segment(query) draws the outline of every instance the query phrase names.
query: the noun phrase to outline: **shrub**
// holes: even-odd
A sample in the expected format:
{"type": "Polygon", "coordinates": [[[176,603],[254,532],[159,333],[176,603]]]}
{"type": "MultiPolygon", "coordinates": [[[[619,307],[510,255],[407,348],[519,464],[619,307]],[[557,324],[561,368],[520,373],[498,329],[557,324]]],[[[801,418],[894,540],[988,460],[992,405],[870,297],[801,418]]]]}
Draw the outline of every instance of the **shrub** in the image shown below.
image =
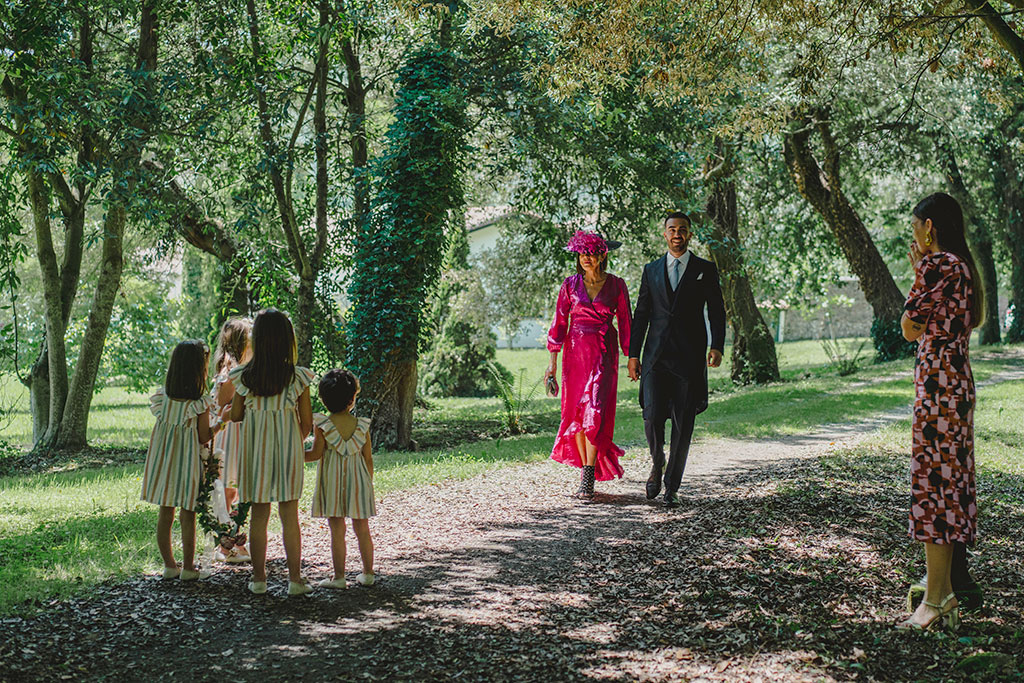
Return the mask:
{"type": "Polygon", "coordinates": [[[874,318],[871,329],[871,335],[876,353],[875,362],[884,362],[904,358],[913,357],[916,353],[917,346],[916,342],[909,342],[904,339],[901,326],[899,320],[885,320],[874,318]]]}
{"type": "MultiPolygon", "coordinates": [[[[496,353],[496,338],[489,323],[486,297],[478,275],[469,270],[450,270],[442,276],[442,288],[448,295],[433,342],[420,359],[419,372],[419,386],[421,393],[433,397],[470,396],[493,396],[501,394],[492,373],[488,368],[488,363],[493,363],[496,353]]],[[[511,374],[502,367],[505,376],[511,381],[511,374]]]]}

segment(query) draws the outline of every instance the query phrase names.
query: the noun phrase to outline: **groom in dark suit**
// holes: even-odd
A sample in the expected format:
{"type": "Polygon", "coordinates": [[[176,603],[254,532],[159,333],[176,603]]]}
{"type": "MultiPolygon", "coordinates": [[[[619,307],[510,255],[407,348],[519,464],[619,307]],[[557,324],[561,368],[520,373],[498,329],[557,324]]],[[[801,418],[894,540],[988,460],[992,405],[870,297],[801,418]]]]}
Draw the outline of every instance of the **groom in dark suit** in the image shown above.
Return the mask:
{"type": "Polygon", "coordinates": [[[714,264],[698,257],[687,249],[692,235],[690,219],[684,212],[671,212],[664,221],[664,234],[669,252],[644,267],[630,338],[628,370],[631,381],[640,380],[640,399],[648,442],[653,463],[646,487],[647,498],[653,500],[661,492],[663,469],[665,490],[664,504],[671,507],[679,505],[677,495],[687,458],[696,416],[708,407],[707,366],[717,367],[721,364],[725,333],[725,312],[718,272],[714,264]],[[673,425],[667,464],[665,458],[665,423],[668,418],[673,425]],[[705,306],[711,333],[710,351],[704,313],[705,306]]]}

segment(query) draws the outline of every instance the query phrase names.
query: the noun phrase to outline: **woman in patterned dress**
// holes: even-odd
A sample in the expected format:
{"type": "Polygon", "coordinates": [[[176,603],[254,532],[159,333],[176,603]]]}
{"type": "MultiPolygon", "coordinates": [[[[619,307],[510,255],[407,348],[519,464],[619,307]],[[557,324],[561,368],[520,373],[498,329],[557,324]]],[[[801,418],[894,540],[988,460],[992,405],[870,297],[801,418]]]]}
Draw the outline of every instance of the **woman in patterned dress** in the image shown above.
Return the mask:
{"type": "Polygon", "coordinates": [[[924,198],[914,209],[912,219],[913,237],[909,257],[915,272],[915,282],[908,296],[901,324],[905,339],[918,342],[912,434],[910,537],[924,544],[928,579],[923,600],[902,627],[926,629],[940,623],[955,628],[959,622],[959,605],[951,583],[952,560],[956,544],[972,545],[976,535],[976,513],[973,432],[975,389],[968,356],[969,337],[973,328],[981,323],[984,305],[981,283],[965,237],[963,215],[958,202],[947,194],[937,193],[924,198]]]}
{"type": "Polygon", "coordinates": [[[319,583],[323,588],[346,588],[345,569],[346,552],[345,531],[345,517],[350,518],[358,541],[363,570],[356,579],[363,586],[373,585],[375,579],[373,564],[374,547],[369,531],[368,518],[375,515],[375,503],[373,487],[373,465],[370,436],[370,419],[351,415],[359,389],[358,379],[349,371],[335,369],[327,372],[319,383],[318,394],[331,415],[314,414],[315,436],[313,445],[306,455],[306,462],[320,460],[311,514],[315,517],[329,519],[334,576],[319,583]]]}
{"type": "Polygon", "coordinates": [[[581,469],[581,483],[574,496],[584,501],[593,500],[595,479],[603,481],[622,476],[623,470],[618,461],[625,451],[613,442],[617,389],[619,348],[628,357],[632,315],[626,283],[620,278],[606,272],[608,250],[619,247],[621,243],[606,240],[596,233],[577,231],[565,249],[577,254],[577,274],[565,279],[558,295],[554,320],[548,333],[547,346],[551,356],[545,379],[551,379],[556,373],[558,353],[564,349],[562,368],[561,424],[551,454],[552,459],[581,469]]]}
{"type": "Polygon", "coordinates": [[[312,428],[312,413],[308,386],[316,376],[309,369],[295,366],[297,352],[293,327],[286,314],[273,308],[258,312],[252,327],[252,359],[228,373],[236,392],[232,402],[231,421],[242,421],[241,433],[242,453],[239,464],[239,494],[241,502],[252,502],[251,515],[250,553],[253,567],[253,578],[248,590],[259,595],[266,592],[266,565],[267,529],[272,503],[277,501],[289,574],[288,595],[308,593],[313,588],[300,576],[301,536],[298,519],[298,500],[302,494],[304,457],[303,440],[312,428]]]}
{"type": "Polygon", "coordinates": [[[203,474],[203,445],[209,442],[220,428],[219,424],[211,430],[208,414],[213,401],[206,393],[207,365],[210,351],[204,341],[188,340],[178,344],[172,353],[164,386],[151,397],[151,410],[156,419],[147,453],[143,477],[141,499],[160,506],[157,529],[157,542],[164,564],[163,577],[167,579],[196,580],[202,575],[194,568],[196,507],[199,489],[203,474]],[[179,508],[183,551],[183,567],[179,569],[173,555],[171,537],[175,508],[179,508]]]}

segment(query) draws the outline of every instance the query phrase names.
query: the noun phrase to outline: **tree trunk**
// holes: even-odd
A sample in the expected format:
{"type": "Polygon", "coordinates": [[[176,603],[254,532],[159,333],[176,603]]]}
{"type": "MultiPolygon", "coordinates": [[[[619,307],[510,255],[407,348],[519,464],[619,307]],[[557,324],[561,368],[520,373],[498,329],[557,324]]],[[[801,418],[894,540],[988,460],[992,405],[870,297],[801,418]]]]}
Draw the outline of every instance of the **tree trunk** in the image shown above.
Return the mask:
{"type": "Polygon", "coordinates": [[[33,444],[39,443],[45,434],[48,426],[49,418],[50,385],[49,380],[48,354],[46,348],[45,331],[43,344],[37,357],[26,379],[26,384],[29,389],[32,421],[32,440],[33,444]]]}
{"type": "MultiPolygon", "coordinates": [[[[986,0],[965,0],[964,4],[966,8],[974,12],[985,25],[996,42],[1007,51],[1017,63],[1020,70],[1024,74],[1024,39],[1016,31],[1016,24],[1008,23],[1000,13],[986,0]]],[[[1017,0],[1008,0],[1020,10],[1023,4],[1017,0]]]]}
{"type": "Polygon", "coordinates": [[[328,197],[329,191],[328,168],[328,137],[326,111],[327,101],[329,29],[330,25],[330,8],[327,0],[319,0],[319,36],[318,57],[315,67],[315,95],[313,116],[315,163],[315,217],[316,239],[308,259],[300,274],[298,297],[297,334],[302,343],[298,348],[298,364],[308,367],[312,362],[314,327],[317,310],[315,295],[315,283],[326,248],[328,231],[328,197]]]}
{"type": "Polygon", "coordinates": [[[949,193],[959,202],[964,212],[966,235],[981,278],[985,299],[984,320],[979,330],[980,344],[999,344],[1001,335],[1000,330],[998,296],[998,283],[991,236],[992,232],[983,214],[967,189],[959,168],[952,148],[939,143],[939,150],[949,193]]]}
{"type": "Polygon", "coordinates": [[[356,240],[355,267],[348,293],[352,302],[348,328],[347,361],[360,374],[363,388],[360,413],[374,419],[373,434],[379,444],[401,448],[410,445],[417,356],[431,295],[440,275],[450,215],[463,206],[463,167],[464,137],[467,126],[464,94],[452,72],[450,54],[431,45],[412,53],[400,69],[393,110],[397,114],[387,130],[388,148],[382,156],[377,198],[380,210],[361,226],[356,240]],[[414,165],[401,162],[407,158],[418,159],[414,165]]]}
{"type": "Polygon", "coordinates": [[[742,384],[778,381],[780,377],[774,341],[771,332],[757,307],[744,264],[739,238],[734,171],[734,157],[731,147],[716,139],[716,153],[721,162],[710,164],[706,174],[710,182],[706,211],[713,225],[712,235],[707,245],[722,278],[723,294],[733,334],[731,379],[734,383],[742,384]]]}
{"type": "Polygon", "coordinates": [[[1003,232],[1006,248],[1010,255],[1011,267],[1009,302],[1013,307],[1013,319],[1006,332],[1005,341],[1012,343],[1024,341],[1024,184],[1014,158],[1012,149],[1007,140],[1000,140],[997,147],[999,158],[996,167],[996,186],[1002,188],[1003,204],[1001,213],[1005,228],[1003,232]]]}
{"type": "Polygon", "coordinates": [[[84,337],[82,341],[74,376],[69,389],[65,411],[56,445],[60,448],[75,450],[86,446],[88,416],[104,344],[120,282],[123,265],[123,240],[126,218],[125,204],[116,203],[109,206],[105,217],[101,267],[84,337]]]}
{"type": "Polygon", "coordinates": [[[40,266],[43,289],[47,371],[49,380],[47,418],[47,427],[41,438],[36,443],[35,448],[49,449],[56,441],[68,393],[68,381],[65,339],[66,327],[61,298],[61,279],[54,250],[50,216],[51,205],[49,189],[42,174],[31,168],[27,173],[28,191],[35,229],[37,257],[40,266]]]}
{"type": "Polygon", "coordinates": [[[147,159],[140,164],[145,173],[144,191],[155,200],[167,205],[168,225],[190,245],[216,258],[218,262],[218,285],[219,305],[217,325],[222,324],[226,318],[232,315],[248,315],[250,311],[247,267],[241,257],[237,242],[222,220],[208,216],[203,208],[174,177],[169,177],[163,165],[147,159]]]}
{"type": "Polygon", "coordinates": [[[839,149],[832,135],[827,112],[817,111],[812,115],[802,115],[791,121],[794,126],[784,134],[784,158],[797,189],[821,216],[835,237],[873,312],[876,323],[872,329],[876,350],[880,359],[912,356],[915,346],[905,343],[898,329],[903,310],[904,298],[894,280],[865,226],[841,189],[839,149]],[[810,136],[816,130],[820,134],[824,155],[823,165],[819,165],[810,147],[810,136]]]}
{"type": "Polygon", "coordinates": [[[152,97],[156,91],[154,76],[157,64],[157,25],[156,0],[144,0],[141,6],[138,41],[135,64],[144,97],[139,98],[141,108],[131,113],[130,123],[139,133],[124,143],[112,159],[112,188],[106,198],[108,204],[105,214],[100,272],[77,363],[64,406],[64,414],[56,440],[56,447],[66,449],[80,449],[86,446],[88,419],[101,357],[123,268],[123,238],[127,216],[127,205],[133,196],[138,184],[142,151],[160,111],[152,97]]]}
{"type": "Polygon", "coordinates": [[[415,361],[392,364],[377,382],[372,378],[361,385],[360,407],[358,411],[360,415],[372,418],[371,438],[375,447],[380,446],[415,449],[415,445],[412,441],[412,420],[417,384],[417,365],[415,361]]]}
{"type": "Polygon", "coordinates": [[[359,46],[347,38],[342,41],[342,46],[347,78],[345,94],[347,111],[346,121],[353,169],[354,205],[353,218],[357,228],[366,223],[369,207],[369,178],[367,173],[368,153],[367,145],[365,104],[367,92],[363,82],[360,59],[357,50],[359,46]]]}
{"type": "Polygon", "coordinates": [[[259,124],[259,137],[264,149],[264,166],[272,187],[282,230],[295,271],[300,280],[295,325],[298,361],[302,365],[308,365],[312,357],[312,316],[315,309],[315,283],[327,242],[326,195],[328,188],[326,181],[326,86],[329,66],[327,58],[330,34],[329,3],[325,0],[318,2],[320,21],[318,56],[312,81],[298,113],[288,145],[282,150],[274,135],[272,116],[266,94],[269,80],[265,70],[258,16],[254,0],[247,0],[246,6],[252,50],[253,86],[259,124]],[[317,208],[316,242],[312,250],[308,249],[301,235],[292,199],[292,186],[295,145],[313,94],[317,96],[314,108],[315,143],[317,158],[316,204],[317,208]]]}

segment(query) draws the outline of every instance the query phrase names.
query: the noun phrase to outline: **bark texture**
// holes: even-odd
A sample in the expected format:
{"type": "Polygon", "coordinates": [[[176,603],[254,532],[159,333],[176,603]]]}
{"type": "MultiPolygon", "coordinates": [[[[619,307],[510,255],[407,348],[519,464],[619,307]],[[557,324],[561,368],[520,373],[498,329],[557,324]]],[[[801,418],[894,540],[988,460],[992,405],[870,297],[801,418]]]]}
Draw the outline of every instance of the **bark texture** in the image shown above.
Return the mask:
{"type": "Polygon", "coordinates": [[[726,308],[733,334],[731,379],[738,384],[763,383],[779,380],[778,362],[773,337],[757,306],[746,269],[739,237],[735,181],[733,176],[735,164],[731,145],[716,141],[716,158],[708,164],[705,175],[709,182],[709,194],[705,211],[712,224],[712,236],[706,243],[721,276],[726,308]]]}
{"type": "Polygon", "coordinates": [[[1011,283],[1008,302],[1013,306],[1013,318],[1006,332],[1005,341],[1013,343],[1024,341],[1024,181],[1010,147],[1002,143],[998,147],[998,162],[996,166],[996,176],[997,186],[1002,188],[1003,207],[1000,213],[1004,228],[1002,232],[1011,263],[1011,283]]]}
{"type": "Polygon", "coordinates": [[[839,148],[833,136],[827,110],[818,110],[794,118],[784,136],[784,157],[791,176],[798,190],[821,216],[834,236],[853,274],[858,277],[860,286],[873,311],[876,323],[873,327],[876,350],[881,358],[911,354],[912,348],[902,343],[902,337],[891,333],[898,325],[903,310],[904,298],[861,219],[842,190],[839,148]],[[811,147],[811,135],[818,132],[823,156],[820,164],[811,147]]]}
{"type": "Polygon", "coordinates": [[[1001,340],[998,298],[998,281],[991,237],[992,231],[973,196],[968,190],[958,165],[952,147],[940,144],[939,151],[949,194],[960,203],[964,214],[966,235],[981,278],[981,282],[985,295],[985,307],[983,324],[979,327],[979,340],[981,344],[998,344],[1001,340]]]}

